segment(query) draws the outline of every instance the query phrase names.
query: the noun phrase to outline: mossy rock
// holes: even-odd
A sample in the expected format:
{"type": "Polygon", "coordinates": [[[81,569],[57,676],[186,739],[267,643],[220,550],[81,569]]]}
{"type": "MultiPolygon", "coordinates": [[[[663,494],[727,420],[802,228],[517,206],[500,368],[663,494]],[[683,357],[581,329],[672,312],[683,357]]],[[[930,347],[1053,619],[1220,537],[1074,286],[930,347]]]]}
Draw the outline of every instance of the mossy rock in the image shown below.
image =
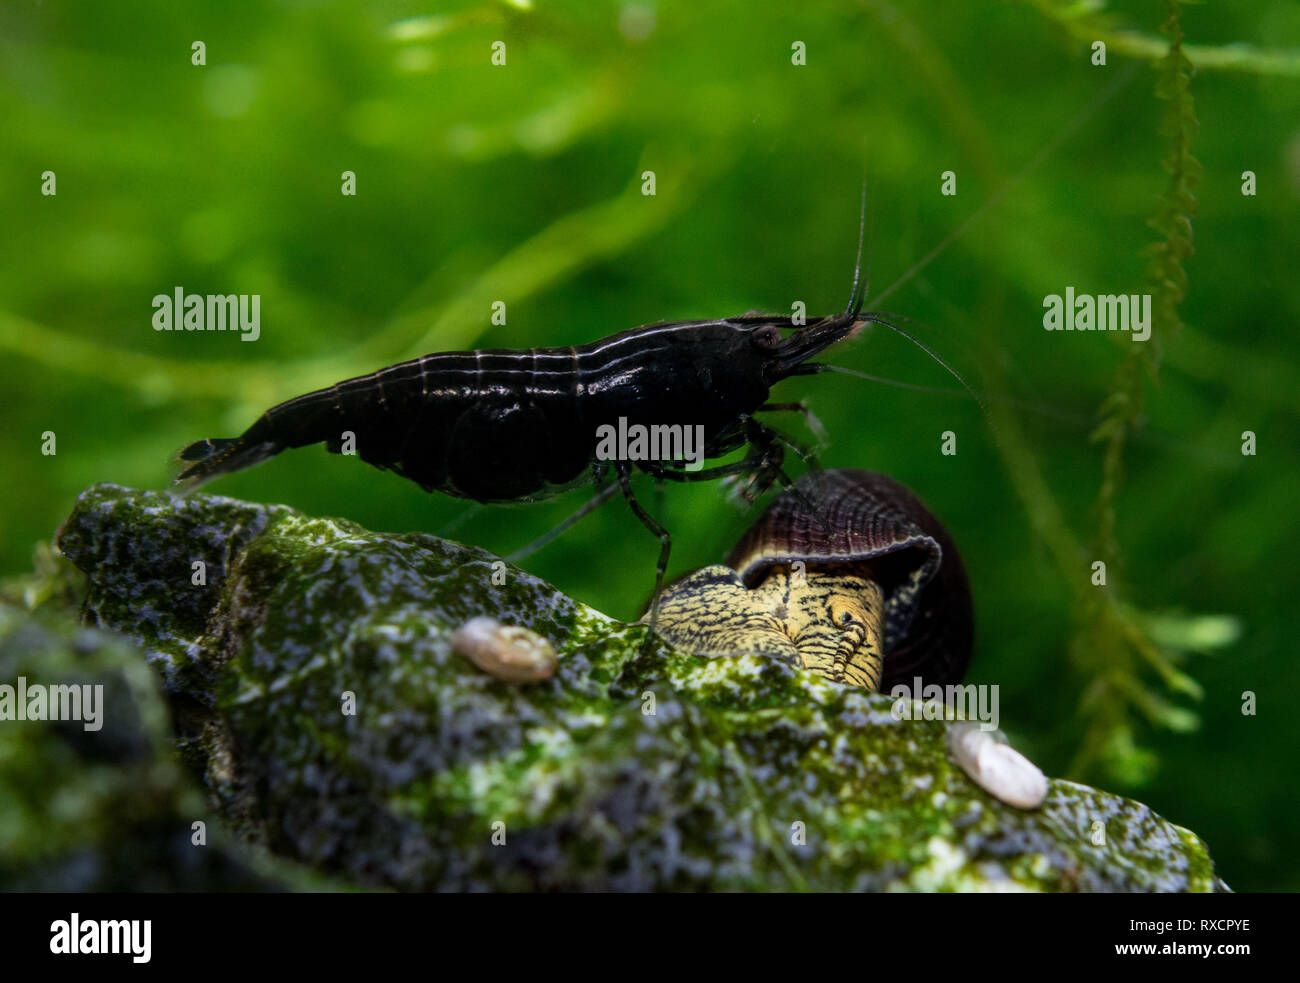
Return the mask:
{"type": "Polygon", "coordinates": [[[1005,805],[976,787],[947,755],[943,720],[896,720],[889,697],[839,685],[760,656],[707,659],[679,652],[571,599],[483,550],[424,535],[374,534],[351,523],[201,494],[185,498],[100,484],[84,493],[60,534],[59,547],[88,578],[85,620],[131,637],[158,671],[173,707],[181,753],[205,778],[213,805],[239,837],[357,887],[414,890],[1057,890],[1207,891],[1223,888],[1203,842],[1138,802],[1055,779],[1044,807],[1028,813],[1005,805]],[[525,687],[498,681],[452,650],[449,638],[459,625],[480,614],[530,628],[553,642],[560,660],[554,677],[525,687]],[[1103,845],[1091,842],[1096,820],[1106,824],[1103,845]]]}
{"type": "Polygon", "coordinates": [[[21,714],[11,704],[0,724],[0,889],[22,891],[165,891],[269,890],[325,885],[304,871],[273,863],[232,841],[206,806],[199,785],[188,779],[175,756],[167,707],[157,679],[135,647],[118,635],[80,627],[71,619],[47,612],[37,619],[10,603],[0,603],[0,685],[47,693],[54,687],[79,687],[97,697],[79,706],[87,720],[26,719],[28,707],[44,718],[45,700],[25,701],[21,714]],[[196,836],[195,822],[204,823],[203,837],[196,836]]]}

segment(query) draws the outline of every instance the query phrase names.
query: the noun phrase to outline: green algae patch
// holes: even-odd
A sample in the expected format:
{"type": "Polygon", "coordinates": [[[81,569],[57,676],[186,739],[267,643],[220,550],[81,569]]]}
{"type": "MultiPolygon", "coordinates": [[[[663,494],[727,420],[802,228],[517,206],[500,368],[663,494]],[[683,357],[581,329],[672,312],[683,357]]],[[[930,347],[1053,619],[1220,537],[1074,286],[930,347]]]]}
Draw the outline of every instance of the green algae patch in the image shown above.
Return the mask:
{"type": "MultiPolygon", "coordinates": [[[[25,691],[79,688],[75,708],[84,719],[34,719],[26,711],[20,719],[7,712],[4,689],[0,691],[0,854],[0,889],[19,891],[164,891],[266,890],[327,886],[324,880],[241,848],[206,806],[199,785],[188,778],[175,754],[168,710],[156,675],[126,638],[81,627],[73,620],[46,612],[38,619],[10,603],[0,603],[0,687],[23,685],[25,691]]],[[[52,699],[39,716],[54,716],[52,699]]]]}
{"type": "Polygon", "coordinates": [[[486,551],[424,535],[376,534],[349,523],[205,495],[185,497],[99,485],[84,493],[60,534],[60,548],[87,577],[86,621],[128,635],[157,671],[177,715],[175,739],[189,765],[204,778],[212,805],[237,837],[357,887],[411,890],[1213,890],[1221,887],[1203,842],[1134,801],[1056,780],[1043,807],[1029,813],[1007,806],[976,787],[947,755],[944,721],[896,719],[891,698],[835,684],[758,655],[708,659],[687,655],[584,606],[486,551]],[[531,629],[552,642],[560,662],[552,678],[523,686],[494,679],[452,649],[451,636],[466,620],[483,615],[531,629]]]}

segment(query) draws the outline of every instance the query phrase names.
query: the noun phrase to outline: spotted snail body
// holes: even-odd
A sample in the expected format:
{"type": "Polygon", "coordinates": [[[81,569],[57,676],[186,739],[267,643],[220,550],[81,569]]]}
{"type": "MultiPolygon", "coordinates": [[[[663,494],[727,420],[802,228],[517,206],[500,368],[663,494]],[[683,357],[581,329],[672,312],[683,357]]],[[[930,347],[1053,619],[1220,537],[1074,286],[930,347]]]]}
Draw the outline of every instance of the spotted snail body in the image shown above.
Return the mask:
{"type": "Polygon", "coordinates": [[[657,630],[677,646],[702,655],[762,653],[843,683],[888,690],[896,683],[944,684],[960,680],[969,661],[973,637],[973,612],[966,570],[948,532],[909,489],[886,475],[862,469],[814,470],[777,498],[738,542],[725,565],[705,567],[670,584],[660,595],[657,630]]]}

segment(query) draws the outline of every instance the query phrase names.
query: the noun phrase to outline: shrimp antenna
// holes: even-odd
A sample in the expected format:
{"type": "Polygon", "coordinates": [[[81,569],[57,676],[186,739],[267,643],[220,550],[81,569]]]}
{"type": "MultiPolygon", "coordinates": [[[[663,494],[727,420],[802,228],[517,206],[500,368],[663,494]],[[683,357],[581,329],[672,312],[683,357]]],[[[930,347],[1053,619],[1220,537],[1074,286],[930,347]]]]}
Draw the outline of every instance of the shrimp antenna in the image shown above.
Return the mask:
{"type": "MultiPolygon", "coordinates": [[[[892,323],[880,314],[868,312],[858,316],[864,321],[885,326],[908,340],[919,348],[954,377],[979,406],[986,419],[990,419],[987,407],[982,397],[973,389],[956,369],[923,342],[907,331],[892,323]]],[[[842,367],[818,362],[819,371],[829,371],[870,378],[867,374],[842,367]]]]}
{"type": "Polygon", "coordinates": [[[851,317],[856,318],[864,303],[870,276],[870,261],[868,257],[867,276],[864,283],[862,275],[863,250],[866,228],[867,182],[864,162],[864,169],[861,194],[859,240],[854,275],[849,303],[846,311],[851,317]]]}

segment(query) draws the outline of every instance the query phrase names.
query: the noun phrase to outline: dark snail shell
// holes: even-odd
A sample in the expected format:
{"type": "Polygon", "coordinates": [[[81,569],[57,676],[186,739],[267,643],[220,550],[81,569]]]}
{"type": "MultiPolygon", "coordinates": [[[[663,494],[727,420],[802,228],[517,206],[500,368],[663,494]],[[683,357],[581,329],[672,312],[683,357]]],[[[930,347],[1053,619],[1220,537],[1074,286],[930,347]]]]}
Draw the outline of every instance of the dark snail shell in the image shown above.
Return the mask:
{"type": "Polygon", "coordinates": [[[973,640],[973,610],[967,574],[954,542],[940,523],[907,487],[883,474],[854,468],[810,472],[780,495],[741,538],[727,561],[752,588],[770,567],[801,561],[808,566],[866,563],[885,591],[884,665],[880,689],[885,692],[898,683],[912,684],[914,677],[941,685],[960,680],[969,662],[973,640]],[[809,503],[816,505],[821,520],[809,510],[809,503]]]}

